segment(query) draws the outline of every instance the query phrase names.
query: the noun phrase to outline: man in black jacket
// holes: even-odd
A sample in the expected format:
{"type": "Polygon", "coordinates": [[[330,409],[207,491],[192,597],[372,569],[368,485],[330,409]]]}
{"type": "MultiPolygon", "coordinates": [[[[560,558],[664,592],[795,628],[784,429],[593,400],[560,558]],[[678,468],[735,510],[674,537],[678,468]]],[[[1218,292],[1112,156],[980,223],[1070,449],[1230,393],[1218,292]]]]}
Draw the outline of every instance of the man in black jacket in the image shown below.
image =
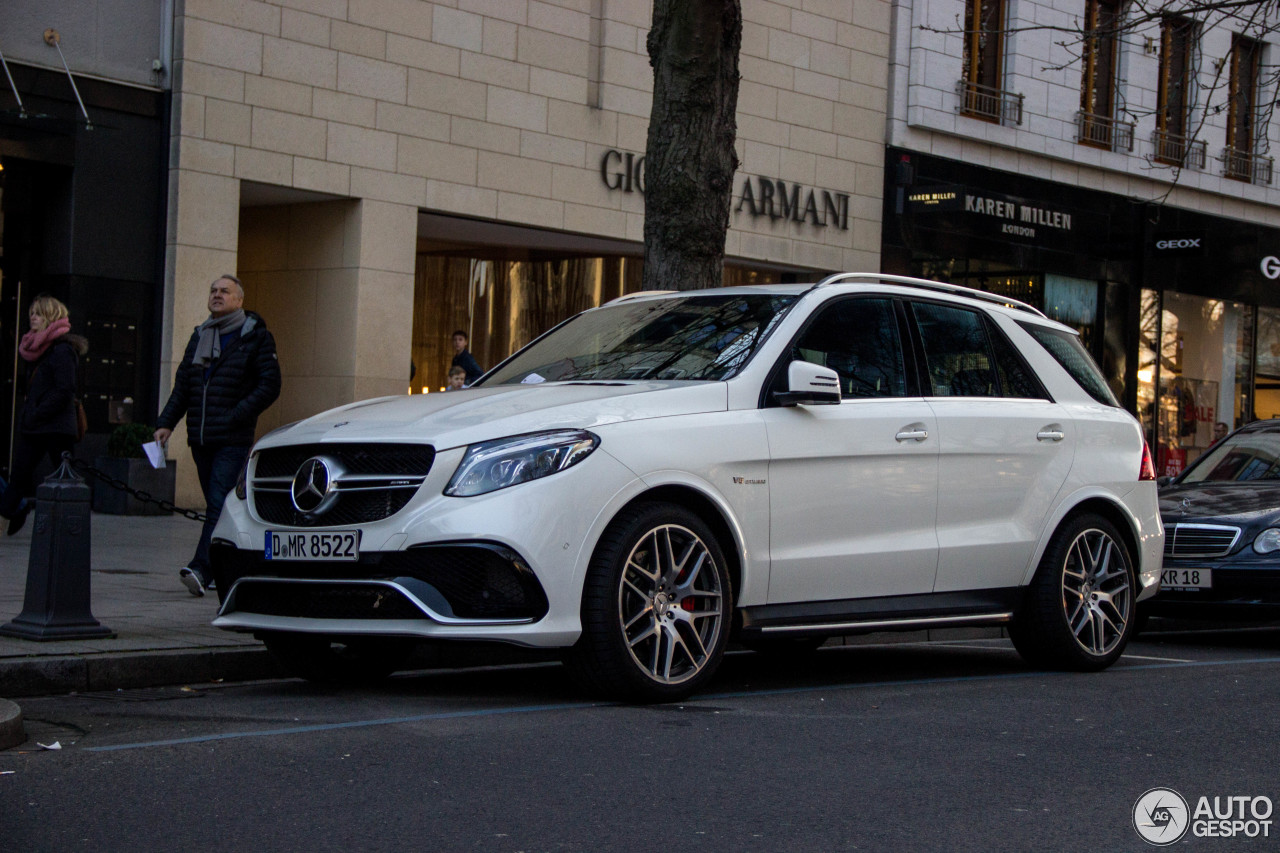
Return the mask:
{"type": "Polygon", "coordinates": [[[225,274],[211,283],[208,303],[210,317],[194,330],[176,374],[171,396],[157,420],[155,440],[164,446],[177,423],[186,415],[188,440],[207,505],[206,518],[196,552],[188,566],[180,570],[180,579],[193,595],[202,597],[211,584],[209,553],[211,536],[224,503],[247,460],[253,442],[257,418],[280,394],[281,380],[274,339],[259,314],[242,310],[244,291],[239,279],[225,274]]]}

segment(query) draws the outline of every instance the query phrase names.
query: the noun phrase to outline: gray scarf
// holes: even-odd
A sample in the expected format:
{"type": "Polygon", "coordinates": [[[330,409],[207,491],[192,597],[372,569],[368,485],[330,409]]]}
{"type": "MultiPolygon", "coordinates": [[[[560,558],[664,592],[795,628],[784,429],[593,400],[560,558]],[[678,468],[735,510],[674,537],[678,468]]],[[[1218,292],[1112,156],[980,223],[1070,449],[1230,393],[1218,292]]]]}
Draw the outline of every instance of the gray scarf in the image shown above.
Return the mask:
{"type": "Polygon", "coordinates": [[[238,309],[218,319],[211,316],[197,328],[198,340],[192,363],[205,368],[221,356],[221,335],[240,330],[246,320],[246,312],[242,309],[238,309]]]}

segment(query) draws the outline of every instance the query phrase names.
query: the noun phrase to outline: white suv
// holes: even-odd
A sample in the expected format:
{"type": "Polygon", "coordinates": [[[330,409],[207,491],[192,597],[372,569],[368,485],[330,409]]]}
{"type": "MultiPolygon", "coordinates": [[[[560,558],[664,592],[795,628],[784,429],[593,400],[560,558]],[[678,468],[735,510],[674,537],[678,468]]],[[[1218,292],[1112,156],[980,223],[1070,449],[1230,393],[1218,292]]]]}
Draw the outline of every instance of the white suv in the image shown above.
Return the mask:
{"type": "Polygon", "coordinates": [[[650,702],[682,697],[712,678],[731,636],[748,646],[799,650],[832,635],[924,627],[1006,625],[1017,649],[1033,665],[1082,670],[1104,669],[1119,657],[1131,633],[1136,603],[1157,592],[1163,537],[1150,458],[1137,421],[1119,407],[1074,331],[1015,301],[951,285],[877,274],[843,274],[816,283],[633,295],[577,315],[535,340],[462,392],[384,398],[347,405],[278,430],[259,441],[214,533],[213,570],[222,605],[214,625],[257,634],[294,673],[317,679],[368,678],[401,667],[416,640],[490,640],[562,650],[575,671],[607,696],[650,702]]]}

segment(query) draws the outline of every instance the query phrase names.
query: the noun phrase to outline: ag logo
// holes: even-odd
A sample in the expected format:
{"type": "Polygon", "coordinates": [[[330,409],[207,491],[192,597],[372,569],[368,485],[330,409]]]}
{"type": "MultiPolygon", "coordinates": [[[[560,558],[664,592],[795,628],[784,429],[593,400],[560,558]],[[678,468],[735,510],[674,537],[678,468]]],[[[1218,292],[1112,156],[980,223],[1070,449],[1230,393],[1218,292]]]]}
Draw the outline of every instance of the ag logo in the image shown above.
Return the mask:
{"type": "Polygon", "coordinates": [[[1186,833],[1189,826],[1189,811],[1185,799],[1177,792],[1171,789],[1159,787],[1148,790],[1135,803],[1132,816],[1134,827],[1143,840],[1157,846],[1166,846],[1178,842],[1186,833]]]}

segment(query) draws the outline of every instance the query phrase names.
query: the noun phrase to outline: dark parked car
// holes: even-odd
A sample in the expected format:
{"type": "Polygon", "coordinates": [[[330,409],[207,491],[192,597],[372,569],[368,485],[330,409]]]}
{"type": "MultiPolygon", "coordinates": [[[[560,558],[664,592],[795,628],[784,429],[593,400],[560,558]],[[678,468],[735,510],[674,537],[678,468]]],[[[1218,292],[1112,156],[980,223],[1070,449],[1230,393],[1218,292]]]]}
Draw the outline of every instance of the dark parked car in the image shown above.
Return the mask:
{"type": "Polygon", "coordinates": [[[1257,620],[1280,618],[1280,418],[1249,423],[1211,447],[1184,472],[1159,490],[1160,510],[1166,533],[1161,592],[1143,606],[1146,614],[1158,616],[1253,619],[1257,620]]]}

